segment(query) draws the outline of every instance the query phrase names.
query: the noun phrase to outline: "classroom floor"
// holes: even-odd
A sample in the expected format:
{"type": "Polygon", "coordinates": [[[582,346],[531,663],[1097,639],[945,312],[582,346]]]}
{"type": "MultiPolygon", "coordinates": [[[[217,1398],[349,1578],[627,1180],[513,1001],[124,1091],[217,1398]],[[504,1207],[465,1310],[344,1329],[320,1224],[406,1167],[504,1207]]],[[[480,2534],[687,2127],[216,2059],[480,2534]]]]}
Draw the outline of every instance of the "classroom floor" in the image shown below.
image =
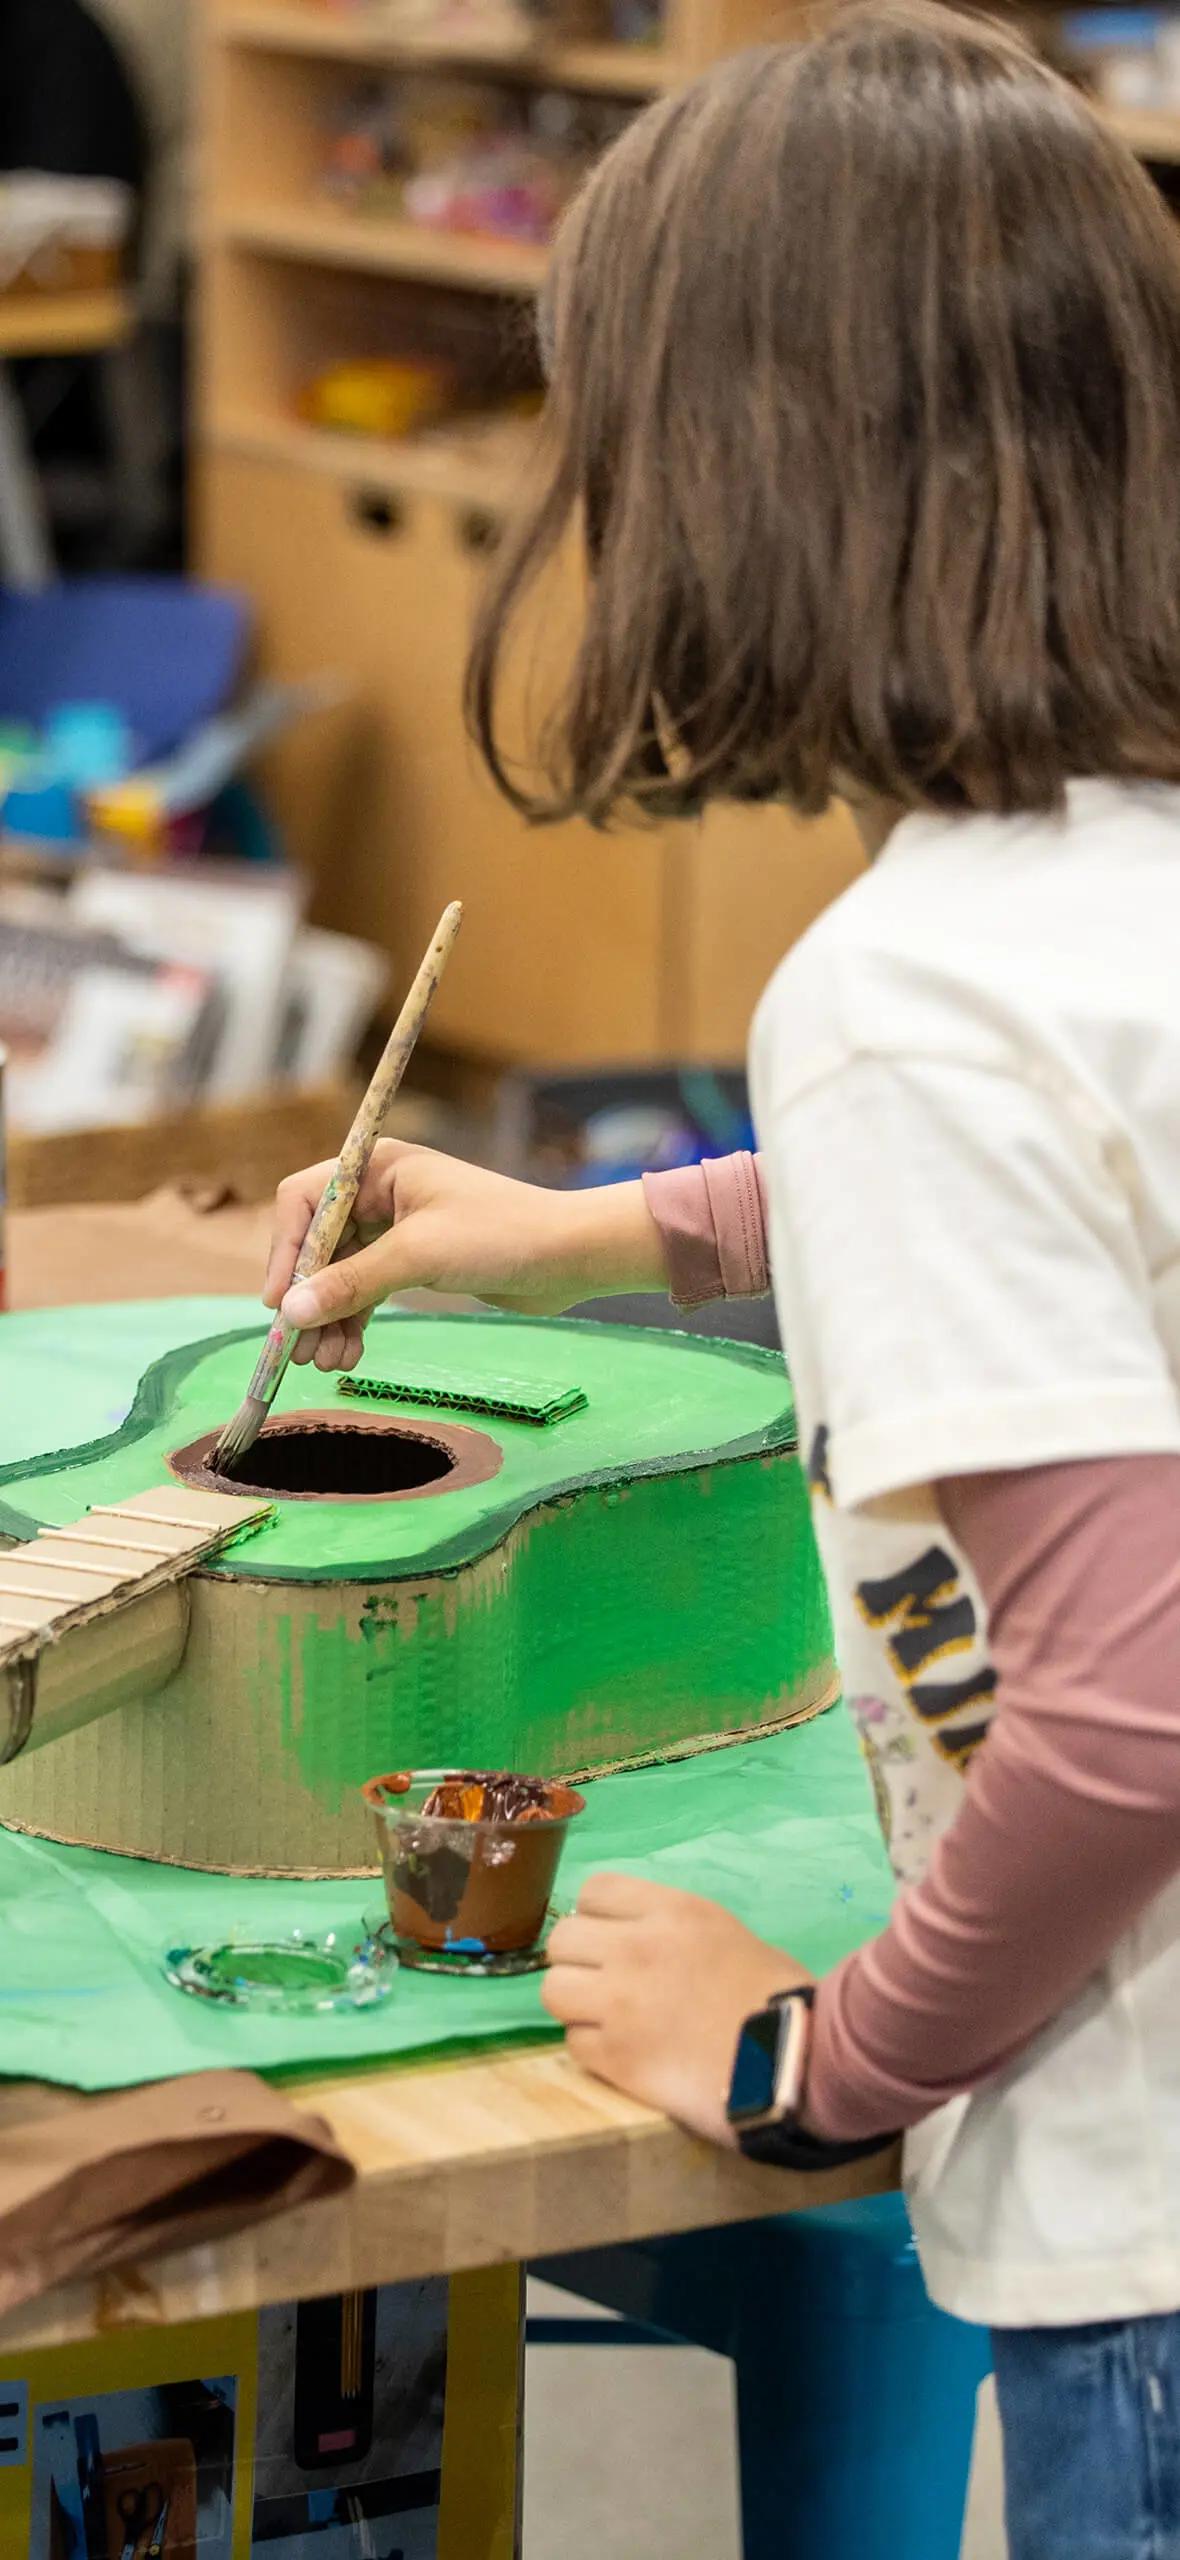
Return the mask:
{"type": "MultiPolygon", "coordinates": [[[[530,2349],[527,2362],[524,2560],[741,2560],[733,2428],[732,2369],[726,2360],[697,2349],[631,2347],[612,2352],[592,2348],[530,2349]]],[[[1004,2560],[998,2438],[990,2392],[984,2392],[971,2498],[960,2560],[1004,2560]]],[[[546,2285],[531,2285],[530,2308],[548,2314],[595,2311],[546,2285]]]]}

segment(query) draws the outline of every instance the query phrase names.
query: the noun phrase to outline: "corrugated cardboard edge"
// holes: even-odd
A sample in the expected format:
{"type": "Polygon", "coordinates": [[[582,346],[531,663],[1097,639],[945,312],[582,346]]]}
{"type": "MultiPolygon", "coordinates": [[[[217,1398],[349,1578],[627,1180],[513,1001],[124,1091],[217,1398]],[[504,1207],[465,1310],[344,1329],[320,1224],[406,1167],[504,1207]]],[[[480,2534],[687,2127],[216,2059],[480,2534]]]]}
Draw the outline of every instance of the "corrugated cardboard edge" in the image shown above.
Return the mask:
{"type": "MultiPolygon", "coordinates": [[[[839,1702],[842,1685],[834,1663],[817,1670],[802,1686],[801,1700],[787,1711],[752,1728],[708,1733],[645,1753],[554,1773],[570,1782],[586,1783],[600,1778],[657,1767],[765,1740],[818,1718],[839,1702]]],[[[380,1865],[290,1866],[202,1861],[195,1868],[192,1860],[154,1849],[150,1863],[177,1869],[251,1880],[317,1882],[380,1879],[380,1865]]],[[[29,1838],[50,1840],[59,1845],[105,1851],[108,1843],[96,1836],[4,1817],[1,1827],[29,1838]]],[[[108,1851],[112,1855],[144,1856],[143,1852],[108,1851]]]]}
{"type": "Polygon", "coordinates": [[[298,1868],[243,1864],[218,1864],[205,1860],[198,1866],[182,1857],[155,1849],[151,1852],[108,1849],[107,1841],[55,1827],[41,1826],[6,1816],[0,1820],[0,1830],[70,1848],[78,1848],[128,1860],[134,1864],[168,1868],[187,1873],[216,1875],[242,1881],[309,1882],[373,1881],[380,1888],[381,1869],[378,1863],[368,1866],[302,1866],[298,1868]]]}

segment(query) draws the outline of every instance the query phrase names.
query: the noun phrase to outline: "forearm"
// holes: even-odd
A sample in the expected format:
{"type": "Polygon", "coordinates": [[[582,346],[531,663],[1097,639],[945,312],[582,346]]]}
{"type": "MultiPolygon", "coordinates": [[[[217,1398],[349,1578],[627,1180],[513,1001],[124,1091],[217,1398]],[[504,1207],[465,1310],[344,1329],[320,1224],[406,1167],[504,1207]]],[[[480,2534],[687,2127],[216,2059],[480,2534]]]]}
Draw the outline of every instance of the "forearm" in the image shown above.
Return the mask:
{"type": "Polygon", "coordinates": [[[712,1301],[745,1299],[765,1294],[770,1288],[765,1187],[759,1160],[745,1152],[643,1177],[641,1181],[561,1194],[561,1245],[571,1303],[587,1297],[667,1291],[679,1307],[689,1309],[712,1301]]]}
{"type": "Polygon", "coordinates": [[[1158,1457],[1102,1461],[964,1481],[941,1488],[943,1515],[971,1560],[988,1604],[991,1648],[998,1676],[996,1721],[971,1770],[963,1811],[936,1850],[927,1879],[901,1896],[888,1929],[826,1979],[817,1998],[807,2116],[817,2132],[848,2138],[909,2123],[1005,2066],[1094,1972],[1180,1866],[1180,1459],[1158,1457]]]}
{"type": "Polygon", "coordinates": [[[560,1233],[554,1240],[553,1260],[559,1264],[568,1304],[600,1296],[663,1293],[668,1284],[661,1230],[648,1205],[641,1180],[557,1194],[560,1204],[560,1233]]]}

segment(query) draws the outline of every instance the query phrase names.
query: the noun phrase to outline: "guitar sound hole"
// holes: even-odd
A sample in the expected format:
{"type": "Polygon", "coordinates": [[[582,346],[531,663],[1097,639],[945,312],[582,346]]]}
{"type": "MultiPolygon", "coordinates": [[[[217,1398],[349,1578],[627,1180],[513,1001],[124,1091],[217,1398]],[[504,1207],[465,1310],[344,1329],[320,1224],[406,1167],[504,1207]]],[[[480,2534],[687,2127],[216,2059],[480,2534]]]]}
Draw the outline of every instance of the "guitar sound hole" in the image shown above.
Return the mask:
{"type": "Polygon", "coordinates": [[[214,1429],[168,1457],[171,1474],[201,1489],[271,1497],[280,1501],[398,1501],[460,1490],[490,1480],[503,1464],[503,1449],[490,1435],[455,1425],[373,1415],[343,1417],[338,1410],[305,1412],[271,1420],[232,1473],[217,1472],[212,1463],[220,1433],[214,1429]]]}
{"type": "Polygon", "coordinates": [[[263,1434],[235,1471],[233,1481],[246,1490],[302,1495],[372,1497],[413,1491],[455,1473],[453,1454],[433,1441],[391,1430],[359,1430],[340,1426],[306,1429],[288,1428],[263,1434]]]}

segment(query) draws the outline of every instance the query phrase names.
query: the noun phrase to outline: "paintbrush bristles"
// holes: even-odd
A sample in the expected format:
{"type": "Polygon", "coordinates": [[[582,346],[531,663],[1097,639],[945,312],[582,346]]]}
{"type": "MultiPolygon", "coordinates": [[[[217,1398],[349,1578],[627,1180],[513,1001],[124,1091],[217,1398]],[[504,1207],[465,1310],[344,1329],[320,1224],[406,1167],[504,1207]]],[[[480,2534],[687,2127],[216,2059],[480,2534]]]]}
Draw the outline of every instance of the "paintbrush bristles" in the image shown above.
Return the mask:
{"type": "MultiPolygon", "coordinates": [[[[330,1263],[343,1237],[385,1119],[409,1063],[462,922],[463,906],[455,901],[446,910],[415,979],[319,1203],[295,1265],[292,1284],[315,1276],[330,1263]]],[[[273,1322],[244,1402],[218,1439],[210,1462],[214,1472],[229,1473],[258,1438],[298,1338],[298,1330],[279,1317],[273,1322]]]]}
{"type": "Polygon", "coordinates": [[[215,1445],[209,1462],[214,1473],[227,1473],[256,1440],[269,1411],[298,1337],[297,1329],[278,1316],[272,1325],[257,1364],[245,1399],[215,1445]]]}
{"type": "Polygon", "coordinates": [[[252,1392],[248,1394],[216,1444],[209,1461],[210,1470],[215,1473],[229,1473],[248,1452],[258,1437],[267,1418],[269,1406],[252,1392]]]}

